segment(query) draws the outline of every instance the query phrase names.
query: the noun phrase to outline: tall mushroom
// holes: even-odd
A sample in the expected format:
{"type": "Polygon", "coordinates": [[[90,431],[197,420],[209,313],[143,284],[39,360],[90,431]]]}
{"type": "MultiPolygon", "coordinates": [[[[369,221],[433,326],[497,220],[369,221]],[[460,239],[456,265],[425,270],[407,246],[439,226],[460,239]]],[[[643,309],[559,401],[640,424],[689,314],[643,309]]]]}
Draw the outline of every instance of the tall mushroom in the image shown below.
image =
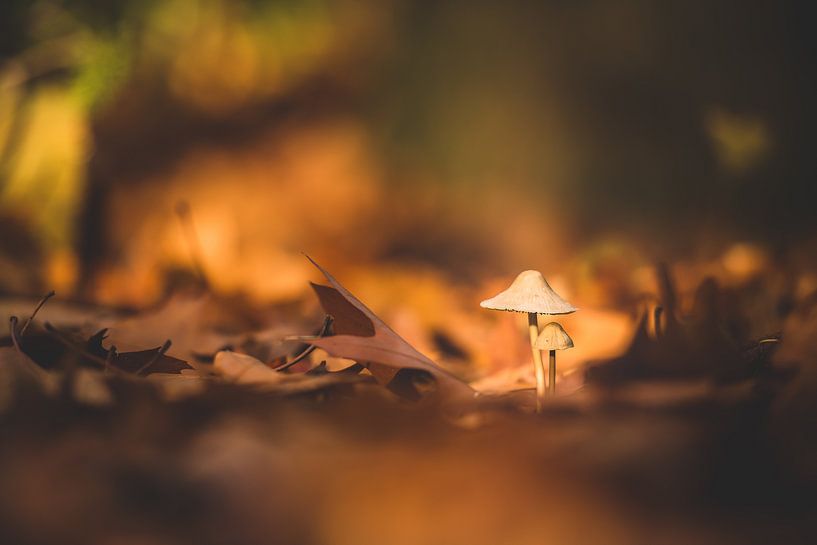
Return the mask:
{"type": "Polygon", "coordinates": [[[560,315],[574,313],[577,309],[563,299],[552,289],[539,271],[527,270],[519,274],[510,287],[497,295],[480,303],[481,307],[489,309],[527,313],[537,388],[536,406],[537,412],[541,412],[544,401],[545,391],[545,371],[540,352],[535,345],[539,335],[537,314],[560,315]]]}
{"type": "Polygon", "coordinates": [[[573,341],[560,324],[556,322],[549,322],[542,330],[535,344],[536,348],[549,351],[549,375],[548,380],[549,392],[551,396],[555,394],[556,364],[556,350],[564,350],[574,347],[573,341]]]}

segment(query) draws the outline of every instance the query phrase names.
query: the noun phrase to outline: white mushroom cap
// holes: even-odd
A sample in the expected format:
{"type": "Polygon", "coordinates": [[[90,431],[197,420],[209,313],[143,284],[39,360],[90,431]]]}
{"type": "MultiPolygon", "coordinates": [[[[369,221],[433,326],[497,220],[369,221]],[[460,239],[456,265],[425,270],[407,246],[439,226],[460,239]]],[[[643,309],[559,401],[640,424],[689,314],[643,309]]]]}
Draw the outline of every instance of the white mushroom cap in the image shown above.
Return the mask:
{"type": "Polygon", "coordinates": [[[577,309],[558,295],[549,285],[541,273],[534,270],[528,270],[520,273],[509,288],[495,296],[480,303],[481,307],[489,309],[530,313],[556,315],[574,313],[577,309]]]}
{"type": "Polygon", "coordinates": [[[536,341],[534,347],[543,350],[562,350],[574,347],[572,340],[562,327],[561,325],[555,322],[551,322],[544,326],[544,327],[536,341]]]}

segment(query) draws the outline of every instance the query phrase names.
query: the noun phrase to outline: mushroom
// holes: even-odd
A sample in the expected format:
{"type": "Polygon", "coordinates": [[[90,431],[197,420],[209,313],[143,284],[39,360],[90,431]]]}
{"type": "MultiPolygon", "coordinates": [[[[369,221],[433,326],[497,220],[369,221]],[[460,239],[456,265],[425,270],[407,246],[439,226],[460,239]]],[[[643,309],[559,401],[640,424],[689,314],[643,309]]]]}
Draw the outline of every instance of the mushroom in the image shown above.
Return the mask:
{"type": "Polygon", "coordinates": [[[578,310],[563,299],[552,289],[539,271],[527,270],[519,274],[508,289],[491,298],[481,302],[480,306],[488,309],[527,313],[536,380],[536,387],[537,397],[536,406],[537,412],[541,412],[544,401],[545,391],[545,371],[540,352],[535,345],[539,335],[537,314],[556,315],[568,314],[578,310]]]}
{"type": "Polygon", "coordinates": [[[541,350],[548,350],[549,354],[548,383],[550,395],[555,395],[556,363],[556,350],[564,350],[574,347],[573,341],[560,324],[556,322],[549,322],[542,330],[535,343],[535,347],[541,350]]]}

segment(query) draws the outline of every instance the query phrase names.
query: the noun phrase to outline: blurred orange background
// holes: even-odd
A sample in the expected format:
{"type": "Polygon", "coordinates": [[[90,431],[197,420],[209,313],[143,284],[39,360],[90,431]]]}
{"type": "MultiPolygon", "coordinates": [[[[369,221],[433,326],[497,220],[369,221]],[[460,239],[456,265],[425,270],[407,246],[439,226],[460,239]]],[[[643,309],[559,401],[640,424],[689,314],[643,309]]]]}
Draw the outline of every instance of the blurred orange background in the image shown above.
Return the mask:
{"type": "MultiPolygon", "coordinates": [[[[811,35],[794,7],[720,0],[706,5],[658,4],[637,0],[614,2],[440,2],[321,0],[9,1],[0,10],[0,161],[0,288],[4,293],[37,294],[54,288],[64,297],[141,309],[156,303],[192,272],[191,242],[174,209],[187,202],[206,274],[216,290],[270,303],[296,301],[309,296],[307,282],[316,276],[300,252],[316,257],[418,347],[434,354],[431,334],[439,329],[467,348],[476,367],[497,369],[528,358],[518,317],[480,312],[476,302],[506,285],[520,269],[539,268],[559,292],[583,310],[565,320],[578,345],[564,356],[563,369],[622,351],[638,314],[655,301],[654,263],[669,262],[677,278],[684,308],[691,306],[693,289],[710,274],[729,287],[760,282],[773,293],[789,289],[803,298],[817,289],[814,272],[813,164],[804,145],[813,129],[810,85],[797,61],[811,35]]],[[[758,336],[780,328],[774,309],[759,312],[758,336]]]]}

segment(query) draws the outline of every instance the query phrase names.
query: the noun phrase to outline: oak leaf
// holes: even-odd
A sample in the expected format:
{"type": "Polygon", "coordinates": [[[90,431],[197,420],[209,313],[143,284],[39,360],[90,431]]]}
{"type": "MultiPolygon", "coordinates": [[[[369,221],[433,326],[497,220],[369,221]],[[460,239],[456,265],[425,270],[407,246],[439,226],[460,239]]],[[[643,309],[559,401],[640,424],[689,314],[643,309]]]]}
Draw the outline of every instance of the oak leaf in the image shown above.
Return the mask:
{"type": "Polygon", "coordinates": [[[335,335],[318,338],[304,338],[305,342],[326,350],[330,355],[351,359],[365,365],[379,382],[387,385],[402,377],[423,378],[430,376],[435,380],[440,393],[451,398],[472,399],[476,393],[470,386],[436,364],[429,358],[418,351],[394,331],[342,285],[327,271],[308,256],[307,257],[328,280],[332,287],[312,284],[324,310],[333,317],[335,335]]]}

